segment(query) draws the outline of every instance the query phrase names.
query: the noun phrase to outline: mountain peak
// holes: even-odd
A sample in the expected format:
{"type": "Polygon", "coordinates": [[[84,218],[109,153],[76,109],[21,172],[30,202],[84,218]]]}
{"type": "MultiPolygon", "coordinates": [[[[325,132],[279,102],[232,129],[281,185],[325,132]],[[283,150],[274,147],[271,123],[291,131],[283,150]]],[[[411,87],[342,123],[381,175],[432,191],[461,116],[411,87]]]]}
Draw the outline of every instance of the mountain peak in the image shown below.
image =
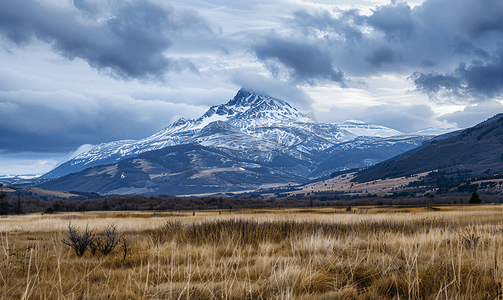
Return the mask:
{"type": "Polygon", "coordinates": [[[269,98],[271,97],[263,93],[259,93],[248,90],[244,88],[241,88],[238,92],[233,99],[232,99],[226,104],[227,106],[240,107],[248,107],[253,105],[253,103],[260,99],[269,98]]]}
{"type": "Polygon", "coordinates": [[[270,97],[267,93],[263,92],[259,92],[251,90],[252,89],[247,89],[243,87],[237,92],[236,96],[245,95],[255,95],[265,97],[270,97]]]}
{"type": "Polygon", "coordinates": [[[401,133],[381,126],[375,126],[355,121],[343,124],[330,124],[316,123],[308,116],[303,114],[293,107],[286,101],[264,94],[258,93],[242,88],[237,93],[235,97],[225,104],[214,105],[202,116],[197,119],[186,119],[182,118],[153,135],[137,141],[113,142],[98,146],[63,164],[45,177],[52,178],[83,170],[88,167],[113,163],[148,152],[172,146],[188,144],[196,144],[237,153],[240,158],[258,162],[273,162],[277,157],[292,157],[292,159],[304,161],[302,167],[293,162],[291,166],[293,172],[298,175],[307,176],[312,169],[306,166],[312,164],[316,155],[337,144],[350,141],[359,136],[382,137],[394,136],[401,133]]]}

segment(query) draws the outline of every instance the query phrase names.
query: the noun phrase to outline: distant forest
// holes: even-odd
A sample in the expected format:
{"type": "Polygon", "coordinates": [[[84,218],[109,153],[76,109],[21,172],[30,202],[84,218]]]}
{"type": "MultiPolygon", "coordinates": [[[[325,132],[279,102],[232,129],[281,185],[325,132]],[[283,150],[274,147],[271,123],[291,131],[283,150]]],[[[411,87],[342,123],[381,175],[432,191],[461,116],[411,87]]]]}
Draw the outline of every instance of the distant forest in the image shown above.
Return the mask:
{"type": "Polygon", "coordinates": [[[55,200],[46,201],[39,199],[25,199],[14,194],[7,194],[0,191],[0,215],[45,212],[43,213],[66,212],[97,211],[118,211],[141,210],[163,211],[168,210],[195,210],[230,209],[257,208],[278,208],[305,207],[310,206],[319,205],[319,201],[309,200],[298,200],[294,198],[290,198],[279,200],[264,200],[260,198],[248,197],[233,198],[221,197],[186,198],[170,196],[171,197],[143,196],[112,196],[99,199],[84,200],[80,201],[59,199],[55,200]]]}
{"type": "MultiPolygon", "coordinates": [[[[427,205],[450,204],[467,204],[471,195],[461,196],[450,196],[430,198],[392,197],[383,198],[377,197],[351,199],[331,200],[326,197],[317,197],[297,199],[292,197],[279,199],[271,198],[266,200],[259,197],[243,197],[233,198],[212,196],[208,197],[142,196],[111,196],[103,198],[78,201],[58,199],[47,201],[39,199],[24,199],[22,196],[0,192],[0,215],[6,215],[32,213],[82,212],[87,211],[156,211],[183,210],[187,211],[210,210],[254,209],[263,208],[280,209],[284,208],[357,206],[368,205],[374,206],[387,205],[427,205]]],[[[483,195],[481,201],[486,203],[499,202],[501,197],[488,195],[483,195]]]]}

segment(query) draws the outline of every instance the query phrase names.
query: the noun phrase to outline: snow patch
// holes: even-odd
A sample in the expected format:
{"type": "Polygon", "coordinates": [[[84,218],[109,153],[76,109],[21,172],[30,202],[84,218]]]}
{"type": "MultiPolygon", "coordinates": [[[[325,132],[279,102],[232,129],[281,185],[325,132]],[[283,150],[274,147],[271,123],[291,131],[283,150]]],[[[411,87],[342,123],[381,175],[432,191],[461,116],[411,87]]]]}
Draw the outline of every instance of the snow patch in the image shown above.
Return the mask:
{"type": "Polygon", "coordinates": [[[221,115],[215,114],[210,117],[206,118],[203,120],[198,124],[196,126],[189,128],[193,130],[200,129],[201,129],[205,127],[209,124],[213,122],[220,121],[226,121],[229,119],[227,115],[221,115]]]}

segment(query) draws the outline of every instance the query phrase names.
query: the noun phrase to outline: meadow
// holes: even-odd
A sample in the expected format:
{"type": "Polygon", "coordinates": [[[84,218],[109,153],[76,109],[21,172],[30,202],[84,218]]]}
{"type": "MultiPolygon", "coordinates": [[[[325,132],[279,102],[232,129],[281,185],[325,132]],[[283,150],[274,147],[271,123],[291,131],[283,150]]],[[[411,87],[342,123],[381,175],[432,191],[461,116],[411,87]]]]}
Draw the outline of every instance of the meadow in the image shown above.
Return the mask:
{"type": "Polygon", "coordinates": [[[12,215],[0,218],[0,299],[497,299],[502,297],[503,263],[503,205],[458,206],[428,206],[286,209],[256,209],[197,211],[100,212],[12,215]],[[85,229],[100,236],[114,225],[117,237],[126,237],[108,254],[87,250],[82,257],[61,240],[67,240],[69,226],[83,233],[85,229]]]}

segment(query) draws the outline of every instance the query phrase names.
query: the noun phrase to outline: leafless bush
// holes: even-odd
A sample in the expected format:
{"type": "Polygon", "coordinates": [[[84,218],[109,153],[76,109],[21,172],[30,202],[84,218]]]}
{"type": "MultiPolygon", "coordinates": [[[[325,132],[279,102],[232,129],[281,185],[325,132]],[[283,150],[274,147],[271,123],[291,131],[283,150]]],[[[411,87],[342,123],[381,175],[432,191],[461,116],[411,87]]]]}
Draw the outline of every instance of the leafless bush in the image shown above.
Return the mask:
{"type": "Polygon", "coordinates": [[[88,247],[93,241],[95,237],[95,232],[92,232],[87,226],[82,234],[79,233],[79,227],[69,224],[68,229],[67,239],[62,239],[62,242],[67,245],[74,249],[78,257],[82,257],[88,247]]]}
{"type": "Polygon", "coordinates": [[[120,243],[123,238],[122,234],[117,231],[115,224],[111,224],[106,227],[103,232],[95,241],[93,245],[98,251],[105,255],[107,255],[114,250],[115,247],[120,243]]]}
{"type": "Polygon", "coordinates": [[[89,250],[93,256],[98,252],[101,247],[101,241],[99,237],[96,237],[93,241],[93,242],[89,244],[88,249],[89,247],[89,250]]]}

